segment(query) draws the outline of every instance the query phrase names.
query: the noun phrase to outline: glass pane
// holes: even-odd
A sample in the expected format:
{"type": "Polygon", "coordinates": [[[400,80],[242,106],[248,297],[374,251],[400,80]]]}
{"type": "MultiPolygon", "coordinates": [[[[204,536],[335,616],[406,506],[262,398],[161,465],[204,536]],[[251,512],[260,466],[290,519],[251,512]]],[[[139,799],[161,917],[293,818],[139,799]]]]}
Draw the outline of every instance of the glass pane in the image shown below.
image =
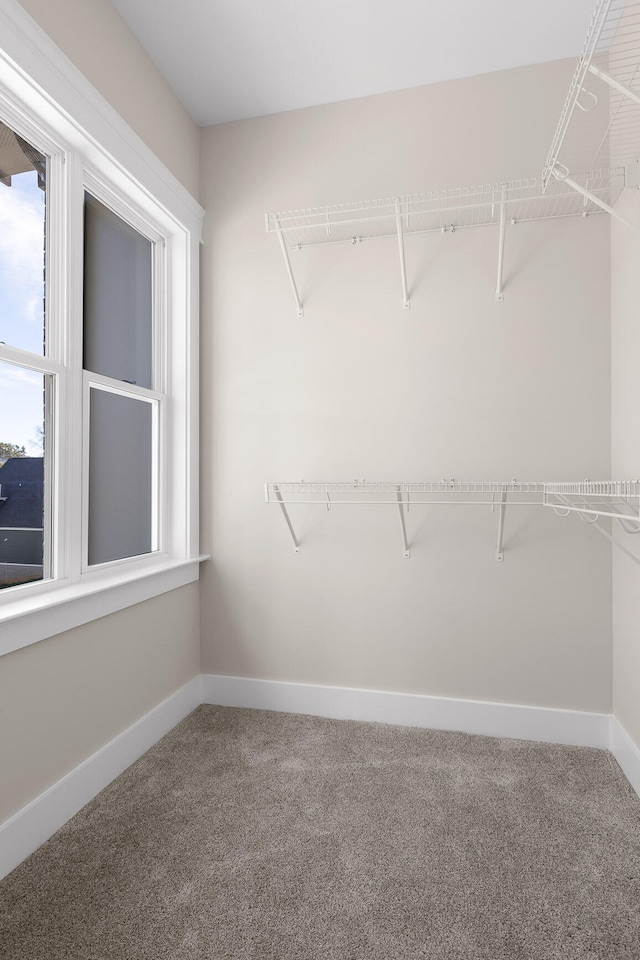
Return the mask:
{"type": "Polygon", "coordinates": [[[89,498],[88,560],[91,565],[148,553],[153,549],[152,487],[153,481],[153,404],[127,396],[118,395],[92,387],[90,399],[89,498]]]}
{"type": "Polygon", "coordinates": [[[44,533],[44,440],[46,376],[5,362],[0,362],[0,588],[43,579],[44,533]]]}
{"type": "Polygon", "coordinates": [[[0,342],[42,355],[44,351],[45,335],[45,227],[46,205],[46,158],[4,124],[0,122],[0,305],[0,342]]]}
{"type": "Polygon", "coordinates": [[[85,193],[84,289],[84,369],[112,378],[152,388],[152,243],[92,196],[85,193]]]}

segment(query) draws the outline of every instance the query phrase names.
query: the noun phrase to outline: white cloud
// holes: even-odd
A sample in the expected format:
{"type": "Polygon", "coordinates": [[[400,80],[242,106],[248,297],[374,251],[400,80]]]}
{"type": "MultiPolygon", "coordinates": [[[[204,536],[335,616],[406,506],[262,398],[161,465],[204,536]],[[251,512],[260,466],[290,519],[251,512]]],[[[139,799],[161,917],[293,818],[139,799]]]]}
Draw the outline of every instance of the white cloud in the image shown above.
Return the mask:
{"type": "Polygon", "coordinates": [[[17,185],[20,179],[16,176],[13,187],[0,186],[0,273],[5,297],[20,305],[19,316],[2,316],[3,326],[1,339],[21,345],[12,335],[12,328],[17,323],[26,323],[41,328],[43,320],[42,313],[44,252],[43,195],[37,188],[29,190],[17,185]]]}
{"type": "Polygon", "coordinates": [[[0,385],[11,387],[18,383],[38,387],[42,387],[42,374],[23,368],[19,366],[2,362],[0,365],[0,385]]]}
{"type": "Polygon", "coordinates": [[[32,446],[37,449],[37,430],[43,423],[43,374],[4,362],[0,362],[0,441],[15,443],[19,445],[32,446]]]}

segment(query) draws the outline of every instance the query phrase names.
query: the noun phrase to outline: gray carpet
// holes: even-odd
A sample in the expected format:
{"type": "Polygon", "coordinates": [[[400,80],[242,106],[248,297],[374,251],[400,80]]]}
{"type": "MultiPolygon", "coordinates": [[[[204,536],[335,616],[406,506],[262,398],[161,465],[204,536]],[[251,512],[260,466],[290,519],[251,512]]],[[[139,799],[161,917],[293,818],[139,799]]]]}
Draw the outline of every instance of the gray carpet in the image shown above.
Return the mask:
{"type": "Polygon", "coordinates": [[[640,804],[611,755],[602,751],[228,708],[200,707],[0,884],[0,956],[5,960],[165,960],[557,960],[640,960],[640,804]]]}

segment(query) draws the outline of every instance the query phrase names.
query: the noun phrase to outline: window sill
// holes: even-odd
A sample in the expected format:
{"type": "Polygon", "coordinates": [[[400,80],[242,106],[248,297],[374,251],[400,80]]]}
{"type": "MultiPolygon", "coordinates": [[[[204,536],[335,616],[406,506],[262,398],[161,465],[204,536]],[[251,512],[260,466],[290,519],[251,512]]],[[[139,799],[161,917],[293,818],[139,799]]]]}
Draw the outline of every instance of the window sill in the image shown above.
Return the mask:
{"type": "Polygon", "coordinates": [[[199,563],[209,558],[201,556],[186,560],[166,560],[140,569],[134,572],[120,569],[82,583],[60,585],[41,594],[18,598],[0,610],[0,656],[128,607],[199,579],[199,563]]]}

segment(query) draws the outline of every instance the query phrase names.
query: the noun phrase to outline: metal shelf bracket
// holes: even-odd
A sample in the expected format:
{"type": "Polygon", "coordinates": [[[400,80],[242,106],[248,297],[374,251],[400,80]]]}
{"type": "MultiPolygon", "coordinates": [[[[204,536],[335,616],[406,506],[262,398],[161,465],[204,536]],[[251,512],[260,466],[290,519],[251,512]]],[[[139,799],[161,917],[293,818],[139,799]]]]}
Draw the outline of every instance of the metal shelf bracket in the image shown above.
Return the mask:
{"type": "MultiPolygon", "coordinates": [[[[617,80],[605,71],[591,63],[588,71],[622,94],[622,95],[640,105],[640,95],[629,87],[617,80]]],[[[595,96],[593,93],[591,96],[595,96]]]]}
{"type": "Polygon", "coordinates": [[[496,554],[496,561],[502,562],[504,560],[503,541],[504,521],[507,499],[507,494],[506,490],[502,490],[500,497],[501,497],[498,512],[498,530],[496,554]]]}
{"type": "Polygon", "coordinates": [[[503,270],[504,250],[506,219],[506,188],[503,187],[500,205],[499,241],[498,252],[498,268],[496,292],[496,300],[501,303],[504,299],[503,288],[503,270]]]}
{"type": "Polygon", "coordinates": [[[608,511],[604,511],[602,505],[593,505],[602,512],[588,511],[589,504],[583,501],[584,506],[576,506],[575,502],[561,494],[551,493],[553,494],[545,496],[545,505],[550,506],[560,516],[566,516],[573,511],[578,512],[578,516],[584,519],[583,513],[588,513],[592,518],[586,522],[614,546],[626,554],[634,562],[640,566],[640,557],[624,545],[619,538],[613,536],[612,531],[603,528],[599,522],[601,517],[616,519],[625,533],[632,535],[640,532],[640,506],[635,509],[636,516],[621,515],[613,507],[608,511]],[[564,513],[561,513],[559,507],[564,508],[564,513]]]}
{"type": "Polygon", "coordinates": [[[553,176],[558,180],[566,184],[580,194],[587,200],[595,204],[616,219],[623,223],[636,232],[640,232],[640,224],[636,223],[621,215],[616,209],[612,207],[586,188],[571,178],[567,169],[563,164],[556,163],[552,170],[553,176]]]}
{"type": "Polygon", "coordinates": [[[408,292],[404,245],[404,236],[402,222],[402,217],[400,207],[400,202],[396,198],[395,205],[396,226],[399,251],[401,274],[403,297],[403,309],[410,309],[410,300],[408,292]]]}
{"type": "Polygon", "coordinates": [[[294,551],[296,554],[300,554],[300,546],[283,499],[277,484],[274,488],[274,493],[281,510],[290,533],[294,543],[294,551]]]}
{"type": "Polygon", "coordinates": [[[303,307],[295,280],[286,243],[283,235],[279,220],[276,217],[274,224],[285,263],[285,265],[295,299],[298,317],[304,317],[304,312],[303,307]]]}
{"type": "Polygon", "coordinates": [[[404,508],[404,503],[402,497],[401,488],[398,486],[396,490],[396,494],[398,505],[402,539],[403,545],[403,556],[406,560],[410,558],[410,550],[407,537],[404,508]]]}

